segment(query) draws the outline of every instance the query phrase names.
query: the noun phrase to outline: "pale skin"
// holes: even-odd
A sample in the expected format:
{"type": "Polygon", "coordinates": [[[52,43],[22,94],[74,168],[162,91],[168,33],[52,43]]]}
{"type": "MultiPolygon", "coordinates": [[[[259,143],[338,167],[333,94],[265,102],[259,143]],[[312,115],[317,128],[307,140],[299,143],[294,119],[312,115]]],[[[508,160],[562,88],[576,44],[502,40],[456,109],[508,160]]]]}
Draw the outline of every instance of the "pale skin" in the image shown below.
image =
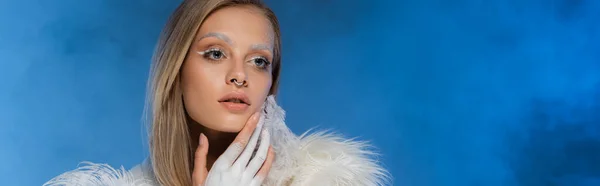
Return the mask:
{"type": "Polygon", "coordinates": [[[225,7],[216,11],[205,20],[198,31],[194,42],[190,48],[182,67],[182,79],[183,98],[190,122],[189,126],[192,145],[196,146],[192,177],[193,185],[260,185],[267,175],[274,160],[274,152],[270,146],[269,133],[258,123],[262,105],[269,94],[272,82],[272,73],[271,62],[273,57],[274,33],[271,24],[259,10],[251,6],[225,7]],[[248,97],[248,107],[242,111],[233,112],[225,108],[218,100],[231,92],[242,93],[248,97]],[[255,158],[250,159],[252,152],[257,145],[258,150],[255,158]],[[235,82],[245,82],[242,86],[236,85],[235,82]]]}

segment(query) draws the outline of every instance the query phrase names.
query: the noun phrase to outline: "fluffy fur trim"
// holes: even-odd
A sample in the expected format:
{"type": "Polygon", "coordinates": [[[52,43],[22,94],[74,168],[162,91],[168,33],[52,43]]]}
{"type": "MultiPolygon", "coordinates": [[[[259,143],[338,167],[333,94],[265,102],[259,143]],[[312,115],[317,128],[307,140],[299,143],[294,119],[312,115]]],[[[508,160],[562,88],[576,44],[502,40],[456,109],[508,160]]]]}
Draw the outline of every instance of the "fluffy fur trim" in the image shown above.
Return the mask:
{"type": "Polygon", "coordinates": [[[135,176],[133,172],[125,170],[122,165],[120,169],[115,169],[107,164],[99,164],[88,162],[82,162],[77,169],[66,172],[43,184],[45,186],[153,186],[153,181],[140,176],[135,176]]]}
{"type": "Polygon", "coordinates": [[[300,185],[304,186],[313,185],[332,185],[355,186],[366,186],[385,185],[389,184],[390,177],[387,171],[381,167],[376,158],[378,154],[374,152],[368,143],[351,139],[346,139],[337,134],[324,131],[320,131],[312,134],[306,133],[300,136],[301,139],[298,146],[294,151],[296,166],[292,167],[293,181],[291,182],[293,186],[300,185]]]}

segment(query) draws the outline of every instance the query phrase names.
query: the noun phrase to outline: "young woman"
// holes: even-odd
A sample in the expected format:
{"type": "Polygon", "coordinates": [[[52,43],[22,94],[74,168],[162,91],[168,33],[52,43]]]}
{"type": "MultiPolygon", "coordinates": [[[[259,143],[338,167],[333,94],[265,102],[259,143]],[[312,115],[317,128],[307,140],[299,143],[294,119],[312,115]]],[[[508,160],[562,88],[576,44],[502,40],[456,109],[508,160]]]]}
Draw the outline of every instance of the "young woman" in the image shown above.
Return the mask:
{"type": "Polygon", "coordinates": [[[116,170],[107,165],[90,163],[77,169],[64,173],[49,181],[44,185],[189,185],[222,186],[255,185],[382,185],[389,181],[387,173],[373,157],[374,153],[368,150],[366,143],[344,139],[330,133],[319,132],[295,136],[284,123],[284,112],[275,102],[281,62],[279,22],[272,11],[258,0],[184,0],[169,20],[162,34],[154,57],[148,93],[148,104],[150,111],[150,156],[146,161],[130,170],[116,170]]]}

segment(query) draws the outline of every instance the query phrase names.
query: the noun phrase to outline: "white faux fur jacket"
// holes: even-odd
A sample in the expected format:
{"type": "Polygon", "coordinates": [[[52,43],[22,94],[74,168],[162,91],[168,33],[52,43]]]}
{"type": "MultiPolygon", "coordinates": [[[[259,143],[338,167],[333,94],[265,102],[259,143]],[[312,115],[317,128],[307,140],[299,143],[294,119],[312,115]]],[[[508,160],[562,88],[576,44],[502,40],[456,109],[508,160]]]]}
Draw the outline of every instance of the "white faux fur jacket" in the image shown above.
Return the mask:
{"type": "MultiPolygon", "coordinates": [[[[272,138],[271,142],[276,153],[276,159],[263,186],[311,186],[348,185],[365,186],[390,184],[390,177],[388,173],[375,158],[377,154],[370,150],[370,146],[365,142],[346,139],[332,133],[318,132],[296,136],[284,123],[285,112],[276,103],[274,98],[270,96],[265,105],[267,114],[265,118],[265,126],[269,127],[272,138]]],[[[115,169],[106,164],[98,164],[87,162],[82,166],[76,169],[62,174],[45,183],[44,186],[65,185],[102,185],[135,186],[159,186],[154,177],[150,160],[146,159],[145,161],[129,170],[123,168],[115,169]]]]}

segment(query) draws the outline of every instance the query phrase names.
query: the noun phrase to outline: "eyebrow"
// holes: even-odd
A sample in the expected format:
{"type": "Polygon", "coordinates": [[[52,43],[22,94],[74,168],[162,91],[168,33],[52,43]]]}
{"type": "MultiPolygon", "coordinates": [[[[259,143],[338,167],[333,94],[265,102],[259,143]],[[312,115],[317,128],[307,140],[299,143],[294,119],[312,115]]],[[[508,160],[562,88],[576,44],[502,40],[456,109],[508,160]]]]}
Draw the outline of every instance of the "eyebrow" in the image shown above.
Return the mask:
{"type": "Polygon", "coordinates": [[[231,39],[227,36],[224,34],[215,32],[211,32],[203,36],[196,40],[199,41],[205,38],[212,37],[222,40],[226,42],[230,45],[233,45],[233,43],[231,39]]]}
{"type": "Polygon", "coordinates": [[[250,46],[250,50],[266,50],[271,51],[273,50],[271,46],[270,45],[262,44],[254,44],[250,46]]]}
{"type": "MultiPolygon", "coordinates": [[[[230,45],[233,45],[233,41],[226,35],[221,33],[215,32],[210,32],[206,34],[198,39],[196,40],[199,41],[205,38],[212,37],[222,40],[226,42],[230,45]]],[[[250,50],[267,50],[272,52],[273,50],[273,49],[270,45],[262,44],[254,44],[250,46],[250,50]]]]}

